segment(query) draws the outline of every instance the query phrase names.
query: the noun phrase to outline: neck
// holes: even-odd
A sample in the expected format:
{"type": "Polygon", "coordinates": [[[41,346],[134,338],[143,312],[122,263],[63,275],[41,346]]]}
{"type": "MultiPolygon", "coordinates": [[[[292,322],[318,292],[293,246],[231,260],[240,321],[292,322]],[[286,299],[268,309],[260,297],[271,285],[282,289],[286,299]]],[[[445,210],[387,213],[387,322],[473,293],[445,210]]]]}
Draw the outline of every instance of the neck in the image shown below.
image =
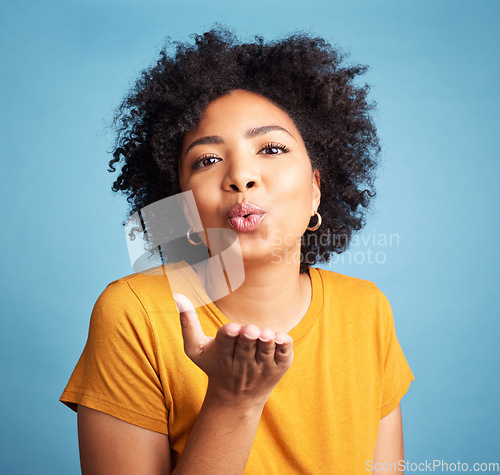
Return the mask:
{"type": "Polygon", "coordinates": [[[269,328],[276,332],[280,331],[288,332],[298,324],[309,308],[312,294],[310,278],[308,272],[300,274],[300,265],[294,262],[255,264],[245,262],[245,279],[243,284],[233,292],[215,302],[217,306],[226,316],[230,320],[241,325],[253,324],[261,328],[269,328]]]}

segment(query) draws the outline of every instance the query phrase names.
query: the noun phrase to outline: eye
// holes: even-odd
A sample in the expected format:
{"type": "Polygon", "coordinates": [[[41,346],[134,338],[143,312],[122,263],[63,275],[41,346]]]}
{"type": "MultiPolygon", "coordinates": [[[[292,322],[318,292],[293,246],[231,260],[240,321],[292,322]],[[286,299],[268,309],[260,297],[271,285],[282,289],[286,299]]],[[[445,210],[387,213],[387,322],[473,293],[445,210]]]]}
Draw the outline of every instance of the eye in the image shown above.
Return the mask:
{"type": "Polygon", "coordinates": [[[263,153],[267,155],[275,155],[283,153],[286,153],[290,151],[290,149],[284,145],[277,143],[272,142],[267,144],[260,150],[259,149],[259,153],[263,153]]]}
{"type": "Polygon", "coordinates": [[[191,167],[193,169],[207,167],[216,163],[221,160],[220,158],[214,155],[203,155],[194,162],[193,163],[191,167]]]}

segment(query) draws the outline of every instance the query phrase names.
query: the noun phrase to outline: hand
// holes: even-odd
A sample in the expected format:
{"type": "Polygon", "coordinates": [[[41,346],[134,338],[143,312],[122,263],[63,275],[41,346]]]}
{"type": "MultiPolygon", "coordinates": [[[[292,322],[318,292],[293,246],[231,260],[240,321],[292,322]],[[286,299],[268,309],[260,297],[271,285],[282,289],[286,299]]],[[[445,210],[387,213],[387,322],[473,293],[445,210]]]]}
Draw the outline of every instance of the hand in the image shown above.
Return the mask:
{"type": "Polygon", "coordinates": [[[174,299],[179,310],[185,351],[188,357],[209,376],[209,390],[218,397],[229,401],[244,400],[265,403],[272,390],[291,366],[293,359],[293,340],[288,334],[281,332],[275,333],[269,328],[260,329],[254,325],[241,326],[232,322],[220,327],[215,338],[208,337],[204,334],[196,312],[191,302],[183,294],[174,294],[174,299]]]}

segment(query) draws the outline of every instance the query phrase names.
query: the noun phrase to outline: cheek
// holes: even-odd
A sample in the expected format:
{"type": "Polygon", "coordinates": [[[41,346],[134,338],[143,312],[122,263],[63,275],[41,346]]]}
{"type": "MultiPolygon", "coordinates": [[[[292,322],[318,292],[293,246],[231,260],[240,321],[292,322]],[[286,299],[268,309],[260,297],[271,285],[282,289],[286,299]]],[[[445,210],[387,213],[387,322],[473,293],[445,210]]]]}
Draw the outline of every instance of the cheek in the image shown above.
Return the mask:
{"type": "Polygon", "coordinates": [[[277,191],[276,195],[287,202],[293,202],[294,206],[297,206],[301,209],[305,208],[308,209],[311,207],[312,199],[312,185],[311,170],[304,166],[298,166],[283,172],[274,175],[273,182],[273,189],[277,191]]]}
{"type": "Polygon", "coordinates": [[[191,191],[195,198],[196,202],[198,206],[203,206],[203,203],[210,199],[213,194],[209,191],[210,187],[210,181],[201,179],[197,176],[188,176],[180,179],[180,183],[182,191],[191,191]]]}
{"type": "Polygon", "coordinates": [[[206,186],[204,187],[195,187],[191,188],[195,201],[197,210],[203,225],[205,228],[210,227],[218,227],[220,224],[217,219],[215,211],[218,209],[219,202],[217,200],[217,194],[213,192],[206,186]]]}

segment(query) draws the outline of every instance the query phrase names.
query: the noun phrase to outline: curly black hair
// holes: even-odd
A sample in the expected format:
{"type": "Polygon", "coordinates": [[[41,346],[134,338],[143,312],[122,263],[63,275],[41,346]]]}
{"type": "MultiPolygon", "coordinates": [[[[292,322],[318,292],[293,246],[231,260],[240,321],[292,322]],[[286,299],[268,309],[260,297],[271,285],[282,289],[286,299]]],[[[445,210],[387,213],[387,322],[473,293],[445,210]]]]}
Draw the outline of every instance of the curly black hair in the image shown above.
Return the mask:
{"type": "Polygon", "coordinates": [[[242,43],[228,28],[217,26],[202,35],[194,35],[194,45],[168,40],[155,64],[144,71],[116,111],[114,123],[118,136],[108,171],[115,172],[115,164],[122,163],[121,170],[112,187],[113,191],[126,193],[131,215],[151,203],[180,192],[178,162],[185,133],[196,126],[208,104],[215,99],[238,88],[256,93],[272,101],[291,117],[302,136],[313,167],[320,172],[322,197],[319,211],[324,222],[317,232],[306,231],[302,240],[301,273],[316,262],[328,262],[332,254],[345,251],[354,232],[362,228],[369,203],[375,195],[373,183],[380,148],[375,126],[371,113],[376,104],[367,100],[369,85],[357,86],[353,80],[369,68],[362,65],[344,66],[346,55],[323,39],[297,32],[282,40],[266,43],[257,35],[254,43],[242,43]]]}

